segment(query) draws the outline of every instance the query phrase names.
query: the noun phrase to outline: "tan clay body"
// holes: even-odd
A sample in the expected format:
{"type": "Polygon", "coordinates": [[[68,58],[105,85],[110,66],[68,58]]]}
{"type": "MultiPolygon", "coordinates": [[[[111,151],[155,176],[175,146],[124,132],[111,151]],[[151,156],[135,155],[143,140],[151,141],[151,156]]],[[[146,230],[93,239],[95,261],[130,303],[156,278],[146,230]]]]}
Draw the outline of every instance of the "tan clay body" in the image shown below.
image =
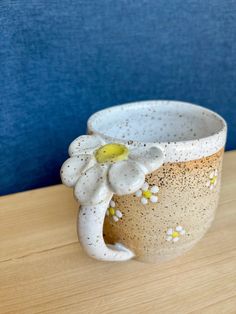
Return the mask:
{"type": "Polygon", "coordinates": [[[111,215],[106,217],[104,227],[104,237],[108,243],[121,242],[134,251],[137,259],[150,262],[157,262],[171,259],[183,253],[191,248],[205,234],[214,218],[219,196],[223,149],[221,149],[218,153],[193,161],[174,163],[167,163],[151,174],[146,176],[146,182],[148,182],[150,188],[154,185],[158,187],[158,203],[153,203],[150,201],[145,205],[141,203],[141,197],[138,197],[134,194],[123,196],[112,196],[115,203],[115,208],[122,213],[122,217],[116,222],[112,219],[111,215]],[[178,241],[167,241],[167,232],[171,227],[174,233],[176,226],[181,226],[185,231],[184,235],[179,234],[178,241]],[[217,175],[215,179],[211,179],[210,175],[217,169],[217,175]]]}

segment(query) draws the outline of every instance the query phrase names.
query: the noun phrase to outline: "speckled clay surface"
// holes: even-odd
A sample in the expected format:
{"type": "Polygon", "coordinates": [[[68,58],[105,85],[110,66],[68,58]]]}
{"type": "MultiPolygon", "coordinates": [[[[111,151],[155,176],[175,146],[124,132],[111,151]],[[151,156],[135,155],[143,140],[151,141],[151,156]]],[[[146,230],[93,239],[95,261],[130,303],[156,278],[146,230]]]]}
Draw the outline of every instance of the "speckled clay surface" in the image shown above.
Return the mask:
{"type": "Polygon", "coordinates": [[[176,101],[144,101],[117,106],[100,111],[91,116],[88,122],[88,132],[93,133],[100,134],[108,140],[113,141],[118,141],[133,146],[143,147],[155,144],[163,150],[165,162],[178,162],[198,159],[204,156],[209,156],[217,152],[225,145],[227,128],[224,120],[216,113],[205,108],[188,103],[176,101]]]}
{"type": "Polygon", "coordinates": [[[106,217],[104,228],[105,239],[110,243],[117,242],[122,242],[133,251],[138,259],[151,262],[157,262],[170,259],[182,254],[193,246],[205,233],[213,221],[218,201],[220,184],[223,150],[222,148],[219,152],[211,156],[192,161],[177,163],[165,163],[163,166],[146,177],[146,181],[150,187],[157,186],[159,190],[156,194],[159,197],[157,203],[148,202],[147,204],[143,205],[140,198],[134,194],[120,197],[114,195],[115,208],[121,212],[122,216],[119,220],[115,222],[110,215],[106,217]],[[180,235],[177,242],[171,240],[167,241],[167,233],[170,228],[174,229],[179,226],[184,230],[186,234],[180,235]],[[217,177],[215,185],[209,186],[210,176],[217,169],[217,177]]]}
{"type": "Polygon", "coordinates": [[[109,108],[94,114],[88,121],[88,130],[89,136],[82,136],[73,141],[69,149],[70,158],[63,164],[61,172],[62,181],[65,185],[73,187],[75,196],[81,205],[78,217],[78,233],[81,244],[90,256],[101,260],[122,261],[135,257],[140,260],[151,262],[157,262],[167,260],[179,255],[191,248],[204,234],[212,222],[217,205],[219,194],[223,152],[226,138],[227,127],[225,121],[217,114],[202,107],[186,103],[173,101],[145,101],[109,108]],[[105,223],[103,230],[103,222],[106,214],[105,223]],[[103,238],[103,231],[106,243],[103,238]]]}

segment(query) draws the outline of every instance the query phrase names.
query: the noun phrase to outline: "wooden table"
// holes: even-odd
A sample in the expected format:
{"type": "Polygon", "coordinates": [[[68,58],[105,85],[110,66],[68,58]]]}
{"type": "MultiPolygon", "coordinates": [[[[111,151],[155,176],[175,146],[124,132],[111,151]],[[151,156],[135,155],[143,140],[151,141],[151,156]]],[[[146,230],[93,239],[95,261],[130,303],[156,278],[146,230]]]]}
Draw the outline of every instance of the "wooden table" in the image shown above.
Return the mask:
{"type": "Polygon", "coordinates": [[[159,265],[145,264],[134,261],[119,263],[108,263],[95,261],[87,257],[83,252],[77,240],[75,224],[77,212],[77,207],[72,195],[72,190],[66,188],[61,185],[5,196],[0,199],[0,313],[87,313],[210,313],[236,313],[236,151],[226,153],[224,163],[224,169],[221,199],[216,218],[212,228],[200,243],[190,252],[176,260],[159,265]]]}

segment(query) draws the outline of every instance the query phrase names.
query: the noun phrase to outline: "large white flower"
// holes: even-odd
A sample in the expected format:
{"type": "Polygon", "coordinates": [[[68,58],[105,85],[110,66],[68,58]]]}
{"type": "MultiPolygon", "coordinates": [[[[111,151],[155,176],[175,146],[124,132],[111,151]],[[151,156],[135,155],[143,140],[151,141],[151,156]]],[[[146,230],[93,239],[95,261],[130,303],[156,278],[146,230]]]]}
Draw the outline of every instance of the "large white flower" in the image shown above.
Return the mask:
{"type": "Polygon", "coordinates": [[[109,199],[113,194],[122,195],[133,193],[143,186],[145,179],[145,175],[160,167],[163,162],[163,155],[161,149],[154,146],[148,148],[145,146],[133,148],[129,148],[123,144],[115,143],[107,143],[104,139],[97,135],[85,135],[79,137],[73,141],[69,147],[69,155],[72,156],[63,163],[61,170],[61,178],[63,183],[70,187],[74,186],[74,192],[75,196],[81,205],[95,205],[109,199]]]}

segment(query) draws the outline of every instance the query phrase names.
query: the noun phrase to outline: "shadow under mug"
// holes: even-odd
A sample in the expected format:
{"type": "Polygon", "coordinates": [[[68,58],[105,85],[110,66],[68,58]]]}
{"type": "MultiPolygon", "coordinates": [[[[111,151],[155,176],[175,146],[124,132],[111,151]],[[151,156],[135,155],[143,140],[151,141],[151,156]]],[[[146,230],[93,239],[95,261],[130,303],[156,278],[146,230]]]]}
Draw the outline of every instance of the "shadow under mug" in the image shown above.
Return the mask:
{"type": "Polygon", "coordinates": [[[88,121],[88,135],[82,136],[73,141],[69,148],[70,157],[63,165],[61,171],[61,177],[64,184],[73,187],[75,196],[81,205],[78,217],[78,234],[80,242],[87,254],[96,259],[114,261],[123,261],[134,257],[139,260],[150,262],[158,262],[168,260],[180,255],[188,250],[203,237],[213,220],[218,202],[220,188],[222,161],[227,129],[224,119],[217,114],[205,108],[184,102],[172,101],[144,101],[112,107],[93,114],[88,121]]]}

